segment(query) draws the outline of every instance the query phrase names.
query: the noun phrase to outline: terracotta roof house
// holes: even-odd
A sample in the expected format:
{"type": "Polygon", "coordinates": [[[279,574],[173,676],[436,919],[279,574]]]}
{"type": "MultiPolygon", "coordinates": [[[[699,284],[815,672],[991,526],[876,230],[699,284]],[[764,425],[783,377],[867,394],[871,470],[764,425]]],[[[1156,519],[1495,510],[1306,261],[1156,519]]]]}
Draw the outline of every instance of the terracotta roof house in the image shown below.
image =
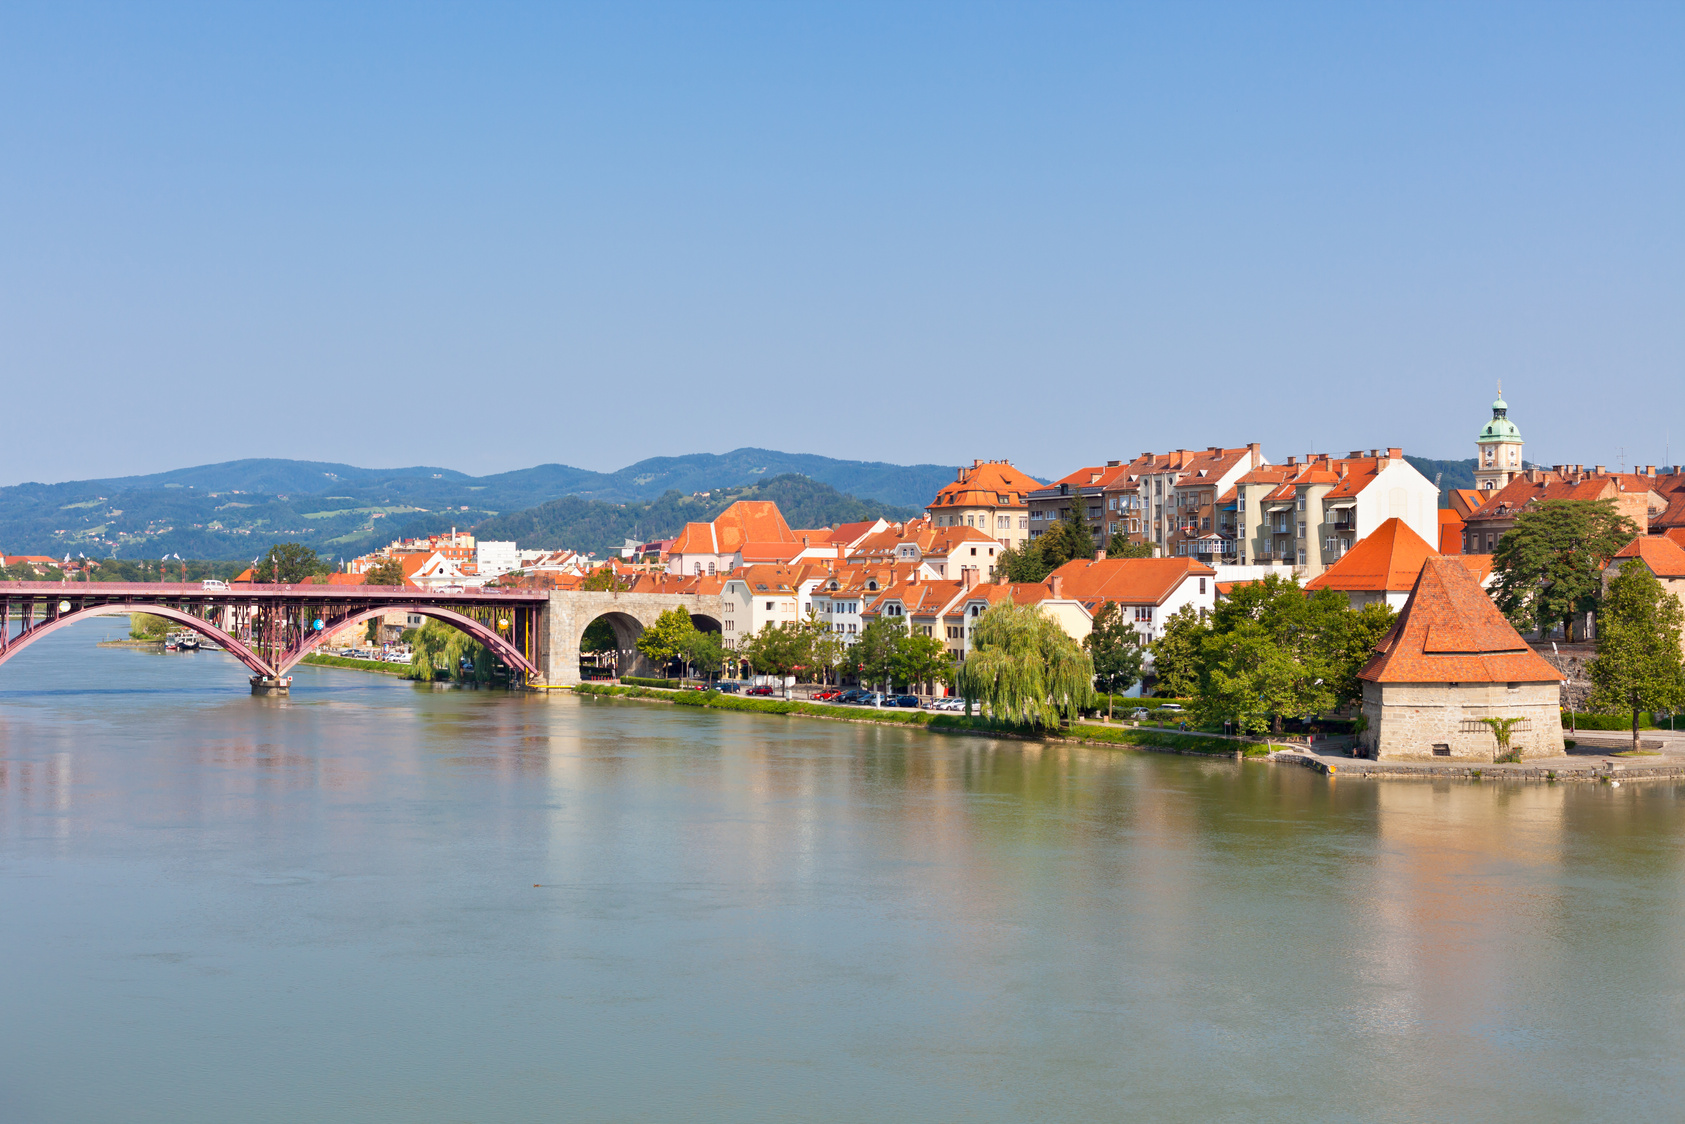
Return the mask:
{"type": "Polygon", "coordinates": [[[729,571],[744,563],[742,552],[746,544],[754,544],[752,551],[758,558],[768,558],[788,547],[791,559],[803,548],[772,501],[744,501],[735,502],[710,523],[689,523],[668,549],[668,572],[691,575],[729,571]]]}
{"type": "Polygon", "coordinates": [[[1029,538],[1027,494],[1044,486],[1005,461],[974,460],[973,466],[960,468],[955,481],[939,491],[926,510],[927,515],[937,527],[963,526],[975,527],[994,537],[1004,546],[1020,546],[1029,538]]]}
{"type": "Polygon", "coordinates": [[[1367,722],[1359,746],[1372,758],[1447,757],[1491,761],[1496,740],[1481,718],[1520,718],[1511,742],[1530,756],[1555,756],[1565,752],[1560,719],[1560,672],[1535,652],[1501,614],[1460,559],[1434,556],[1426,558],[1404,609],[1358,676],[1363,685],[1362,713],[1367,722]]]}
{"type": "Polygon", "coordinates": [[[1212,609],[1217,592],[1216,570],[1192,557],[1139,559],[1072,560],[1054,571],[1066,595],[1079,601],[1093,618],[1108,601],[1120,605],[1145,641],[1158,639],[1166,619],[1187,604],[1204,614],[1212,609]]]}
{"type": "Polygon", "coordinates": [[[1503,536],[1514,524],[1517,517],[1530,507],[1547,500],[1614,500],[1617,511],[1632,520],[1642,533],[1649,530],[1652,518],[1664,518],[1671,504],[1656,488],[1669,486],[1650,473],[1610,473],[1600,464],[1588,472],[1580,465],[1559,465],[1551,469],[1533,468],[1519,473],[1491,494],[1478,510],[1465,517],[1463,554],[1492,553],[1503,536]]]}
{"type": "Polygon", "coordinates": [[[1401,519],[1426,542],[1438,541],[1438,493],[1436,487],[1405,459],[1401,448],[1354,450],[1342,459],[1319,453],[1255,470],[1238,480],[1236,561],[1240,564],[1277,566],[1307,579],[1319,575],[1389,518],[1401,519]]]}
{"type": "Polygon", "coordinates": [[[1073,507],[1081,512],[1097,545],[1103,548],[1110,536],[1109,524],[1117,514],[1108,507],[1107,495],[1134,490],[1130,467],[1115,459],[1105,465],[1081,468],[1029,494],[1029,534],[1033,540],[1054,523],[1066,518],[1073,507]]]}
{"type": "Polygon", "coordinates": [[[1066,633],[1080,642],[1092,631],[1092,615],[1082,603],[1064,590],[1062,580],[1056,572],[1043,583],[980,583],[967,588],[956,604],[962,622],[964,653],[971,651],[971,621],[996,603],[1007,601],[1020,605],[1035,605],[1057,622],[1066,633]]]}
{"type": "MultiPolygon", "coordinates": [[[[1401,520],[1389,519],[1372,534],[1361,540],[1333,566],[1305,584],[1307,594],[1326,587],[1346,593],[1351,607],[1355,609],[1371,603],[1383,603],[1397,611],[1405,604],[1427,558],[1442,556],[1401,520]]],[[[1492,572],[1490,555],[1453,555],[1484,588],[1492,572]]]]}
{"type": "MultiPolygon", "coordinates": [[[[1672,594],[1685,608],[1685,547],[1670,534],[1663,535],[1639,535],[1616,554],[1604,571],[1603,578],[1604,588],[1633,559],[1640,559],[1660,581],[1666,591],[1672,594]]],[[[1685,636],[1681,636],[1681,646],[1685,650],[1685,636]]]]}

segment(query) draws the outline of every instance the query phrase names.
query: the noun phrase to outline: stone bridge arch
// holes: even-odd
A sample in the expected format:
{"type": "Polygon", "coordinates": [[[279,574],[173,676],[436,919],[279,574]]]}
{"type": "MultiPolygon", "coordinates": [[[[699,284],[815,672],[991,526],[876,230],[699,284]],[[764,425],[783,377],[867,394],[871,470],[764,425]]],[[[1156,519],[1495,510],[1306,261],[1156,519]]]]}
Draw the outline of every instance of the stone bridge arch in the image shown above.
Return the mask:
{"type": "Polygon", "coordinates": [[[724,614],[719,595],[583,591],[553,591],[550,596],[544,631],[545,642],[540,661],[546,683],[552,686],[570,686],[579,684],[580,641],[586,628],[599,617],[607,617],[616,635],[617,646],[631,656],[622,655],[622,673],[651,674],[654,670],[635,648],[636,638],[662,614],[676,606],[686,608],[701,629],[711,623],[716,630],[724,614]]]}

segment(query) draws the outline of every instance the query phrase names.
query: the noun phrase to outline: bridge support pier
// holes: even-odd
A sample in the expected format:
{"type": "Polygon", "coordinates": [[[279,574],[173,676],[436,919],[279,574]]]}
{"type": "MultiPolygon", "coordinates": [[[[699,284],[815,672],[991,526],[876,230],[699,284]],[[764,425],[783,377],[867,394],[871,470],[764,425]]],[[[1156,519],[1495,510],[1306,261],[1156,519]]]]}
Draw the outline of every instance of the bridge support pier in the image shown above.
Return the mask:
{"type": "Polygon", "coordinates": [[[252,696],[289,696],[291,676],[284,676],[279,678],[264,676],[252,676],[250,679],[252,696]]]}

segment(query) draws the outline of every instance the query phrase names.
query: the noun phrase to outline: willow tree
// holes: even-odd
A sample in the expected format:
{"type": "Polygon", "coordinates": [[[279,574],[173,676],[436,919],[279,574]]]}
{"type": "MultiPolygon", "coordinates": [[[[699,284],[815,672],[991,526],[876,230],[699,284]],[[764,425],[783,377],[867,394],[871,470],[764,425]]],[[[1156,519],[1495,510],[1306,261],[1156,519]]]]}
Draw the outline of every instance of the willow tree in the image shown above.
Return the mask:
{"type": "Polygon", "coordinates": [[[412,640],[412,667],[409,677],[420,681],[432,681],[451,678],[462,680],[472,676],[480,682],[489,681],[494,663],[489,651],[461,631],[437,621],[430,621],[417,630],[412,640]],[[465,656],[474,669],[468,672],[463,666],[465,656]]]}
{"type": "Polygon", "coordinates": [[[971,624],[971,652],[959,666],[955,685],[970,705],[979,704],[994,721],[1039,726],[1058,726],[1062,713],[1073,720],[1078,709],[1094,703],[1093,665],[1088,653],[1051,618],[1037,608],[1002,601],[979,616],[971,624]]]}

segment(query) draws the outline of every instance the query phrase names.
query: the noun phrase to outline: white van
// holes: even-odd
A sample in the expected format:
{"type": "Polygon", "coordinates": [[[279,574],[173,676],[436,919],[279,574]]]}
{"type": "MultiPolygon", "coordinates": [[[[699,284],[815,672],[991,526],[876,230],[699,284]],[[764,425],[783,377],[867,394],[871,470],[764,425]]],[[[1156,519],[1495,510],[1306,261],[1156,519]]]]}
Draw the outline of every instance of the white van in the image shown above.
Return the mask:
{"type": "Polygon", "coordinates": [[[226,582],[214,579],[207,579],[202,582],[201,588],[205,591],[225,591],[229,588],[226,582]]]}

